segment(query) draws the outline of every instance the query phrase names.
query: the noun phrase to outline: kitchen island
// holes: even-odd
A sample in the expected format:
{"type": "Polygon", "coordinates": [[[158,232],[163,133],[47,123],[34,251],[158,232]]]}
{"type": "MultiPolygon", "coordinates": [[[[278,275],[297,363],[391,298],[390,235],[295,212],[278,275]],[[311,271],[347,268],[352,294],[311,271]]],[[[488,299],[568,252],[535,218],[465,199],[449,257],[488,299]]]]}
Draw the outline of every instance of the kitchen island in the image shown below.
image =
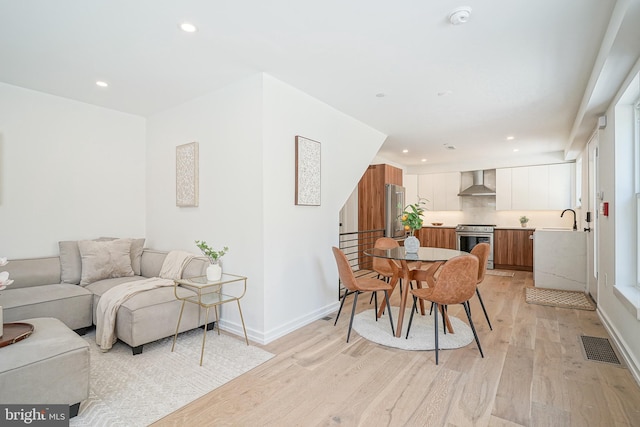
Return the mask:
{"type": "Polygon", "coordinates": [[[586,291],[586,276],[587,242],[585,232],[568,229],[547,229],[543,228],[534,230],[534,283],[535,287],[575,291],[586,291]]]}

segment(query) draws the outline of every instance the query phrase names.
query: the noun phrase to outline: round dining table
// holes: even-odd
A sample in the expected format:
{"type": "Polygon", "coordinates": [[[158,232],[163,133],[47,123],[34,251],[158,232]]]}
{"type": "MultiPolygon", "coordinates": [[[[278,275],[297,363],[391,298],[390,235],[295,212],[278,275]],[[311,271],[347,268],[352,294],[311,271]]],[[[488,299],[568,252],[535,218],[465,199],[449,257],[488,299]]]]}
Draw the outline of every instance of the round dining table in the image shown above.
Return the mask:
{"type": "MultiPolygon", "coordinates": [[[[408,253],[403,246],[386,249],[376,248],[365,249],[363,253],[369,256],[388,259],[394,274],[390,282],[392,294],[400,278],[404,279],[405,286],[403,291],[401,287],[401,301],[396,330],[396,337],[400,337],[402,333],[403,320],[409,292],[409,284],[411,280],[426,281],[431,287],[434,282],[433,275],[443,263],[452,258],[463,255],[468,255],[468,252],[450,249],[430,247],[420,247],[417,253],[408,253]],[[410,262],[413,266],[415,262],[426,262],[433,263],[425,270],[417,268],[411,269],[409,265],[410,262]]],[[[380,306],[378,313],[378,317],[382,316],[385,306],[385,301],[380,306]]],[[[445,315],[445,323],[452,334],[453,330],[445,315]]],[[[424,315],[424,307],[422,313],[424,315]]]]}

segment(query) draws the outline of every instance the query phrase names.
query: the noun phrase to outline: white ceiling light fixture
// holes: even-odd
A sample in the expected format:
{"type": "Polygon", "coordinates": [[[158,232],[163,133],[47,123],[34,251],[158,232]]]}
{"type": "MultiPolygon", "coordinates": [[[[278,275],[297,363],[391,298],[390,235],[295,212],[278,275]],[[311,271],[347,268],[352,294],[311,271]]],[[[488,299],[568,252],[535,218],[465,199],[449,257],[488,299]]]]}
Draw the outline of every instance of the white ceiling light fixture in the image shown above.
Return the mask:
{"type": "Polygon", "coordinates": [[[423,162],[427,162],[427,160],[428,159],[424,158],[420,160],[423,162]]]}
{"type": "Polygon", "coordinates": [[[511,136],[507,136],[506,139],[507,140],[511,141],[515,139],[515,137],[510,135],[511,136]]]}
{"type": "Polygon", "coordinates": [[[451,12],[449,16],[449,20],[452,25],[460,25],[468,22],[472,9],[467,6],[457,8],[451,12]]]}
{"type": "Polygon", "coordinates": [[[404,153],[408,153],[408,149],[403,149],[402,152],[404,153]]]}
{"type": "Polygon", "coordinates": [[[189,22],[184,22],[179,25],[179,28],[183,31],[189,33],[193,33],[198,31],[197,27],[193,24],[189,22]]]}
{"type": "Polygon", "coordinates": [[[96,80],[96,85],[102,88],[104,88],[108,87],[108,83],[107,82],[98,80],[97,82],[96,80]]]}

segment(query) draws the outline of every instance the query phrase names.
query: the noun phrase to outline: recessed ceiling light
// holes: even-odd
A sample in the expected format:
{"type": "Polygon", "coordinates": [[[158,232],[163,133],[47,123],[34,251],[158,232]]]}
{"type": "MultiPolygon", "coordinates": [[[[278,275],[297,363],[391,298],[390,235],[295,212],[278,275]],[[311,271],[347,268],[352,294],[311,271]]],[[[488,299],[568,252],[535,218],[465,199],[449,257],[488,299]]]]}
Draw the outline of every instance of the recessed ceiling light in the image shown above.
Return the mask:
{"type": "Polygon", "coordinates": [[[453,145],[446,145],[446,148],[449,150],[456,150],[456,147],[453,145]]]}
{"type": "Polygon", "coordinates": [[[423,162],[426,162],[427,160],[428,159],[424,158],[420,160],[423,162]]]}
{"type": "Polygon", "coordinates": [[[408,153],[408,149],[403,149],[402,152],[404,153],[408,153]]]}
{"type": "Polygon", "coordinates": [[[517,152],[520,150],[516,148],[517,149],[513,149],[513,152],[517,152]]]}
{"type": "Polygon", "coordinates": [[[193,24],[188,22],[182,22],[179,27],[182,31],[190,33],[193,33],[197,31],[197,27],[193,24]]]}
{"type": "Polygon", "coordinates": [[[506,139],[509,140],[514,140],[515,138],[516,137],[509,135],[511,136],[507,136],[506,139]]]}
{"type": "Polygon", "coordinates": [[[97,86],[105,88],[108,87],[108,83],[103,81],[96,81],[96,84],[97,86]]]}
{"type": "Polygon", "coordinates": [[[450,90],[446,90],[444,91],[438,92],[437,95],[441,97],[443,96],[447,96],[452,94],[453,92],[450,90]]]}
{"type": "Polygon", "coordinates": [[[379,98],[381,98],[385,97],[385,94],[383,93],[377,93],[375,96],[379,98]]]}

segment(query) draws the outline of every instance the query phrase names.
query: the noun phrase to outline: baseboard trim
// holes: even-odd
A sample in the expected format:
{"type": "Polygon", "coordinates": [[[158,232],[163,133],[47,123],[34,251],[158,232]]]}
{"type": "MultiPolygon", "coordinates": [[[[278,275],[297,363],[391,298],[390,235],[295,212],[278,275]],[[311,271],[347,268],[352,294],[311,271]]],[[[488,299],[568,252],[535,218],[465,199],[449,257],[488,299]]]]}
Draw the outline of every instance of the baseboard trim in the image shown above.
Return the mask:
{"type": "MultiPolygon", "coordinates": [[[[276,328],[274,328],[267,332],[263,332],[247,328],[247,333],[249,340],[260,344],[265,345],[298,329],[337,311],[339,307],[339,300],[326,306],[304,315],[276,328]]],[[[220,329],[241,337],[245,337],[240,323],[232,322],[220,318],[220,329]]]]}
{"type": "Polygon", "coordinates": [[[612,324],[604,312],[603,313],[598,305],[597,313],[603,325],[611,337],[616,347],[616,349],[623,358],[636,383],[640,386],[640,365],[636,359],[626,350],[627,348],[625,341],[621,338],[616,329],[612,324]]]}

